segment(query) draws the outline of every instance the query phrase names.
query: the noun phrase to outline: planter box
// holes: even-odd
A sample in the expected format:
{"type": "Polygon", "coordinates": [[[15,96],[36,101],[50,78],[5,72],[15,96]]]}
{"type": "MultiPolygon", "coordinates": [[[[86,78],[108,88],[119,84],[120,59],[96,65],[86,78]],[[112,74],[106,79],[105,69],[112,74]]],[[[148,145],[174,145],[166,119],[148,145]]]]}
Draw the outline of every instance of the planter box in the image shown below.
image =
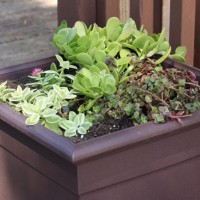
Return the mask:
{"type": "MultiPolygon", "coordinates": [[[[155,124],[151,122],[145,125],[129,128],[124,130],[77,144],[74,144],[67,139],[57,135],[43,127],[39,125],[31,126],[24,125],[25,117],[18,113],[4,104],[0,102],[0,143],[1,147],[0,152],[0,199],[5,200],[113,200],[199,200],[200,194],[200,111],[195,112],[192,117],[184,119],[182,125],[174,121],[163,124],[155,124]]],[[[0,70],[0,80],[13,79],[26,74],[36,67],[47,67],[55,58],[50,58],[39,61],[0,70]]],[[[167,60],[165,64],[191,70],[196,73],[200,80],[200,71],[191,67],[177,63],[171,60],[167,60]]]]}

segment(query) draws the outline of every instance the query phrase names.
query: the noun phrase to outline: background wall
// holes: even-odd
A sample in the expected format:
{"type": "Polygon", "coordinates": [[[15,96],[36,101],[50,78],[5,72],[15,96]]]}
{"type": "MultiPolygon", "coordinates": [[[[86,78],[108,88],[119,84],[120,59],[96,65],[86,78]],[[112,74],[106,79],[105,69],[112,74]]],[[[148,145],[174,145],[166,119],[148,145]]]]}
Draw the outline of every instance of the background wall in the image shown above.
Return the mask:
{"type": "Polygon", "coordinates": [[[172,53],[176,46],[183,45],[187,47],[187,64],[193,65],[200,68],[200,0],[58,0],[58,15],[59,21],[62,19],[66,19],[71,25],[77,20],[82,20],[89,24],[95,22],[102,26],[104,26],[108,18],[112,16],[117,16],[123,21],[131,17],[135,20],[139,28],[143,24],[149,33],[159,33],[164,25],[167,30],[167,34],[166,34],[169,39],[172,46],[172,53]]]}

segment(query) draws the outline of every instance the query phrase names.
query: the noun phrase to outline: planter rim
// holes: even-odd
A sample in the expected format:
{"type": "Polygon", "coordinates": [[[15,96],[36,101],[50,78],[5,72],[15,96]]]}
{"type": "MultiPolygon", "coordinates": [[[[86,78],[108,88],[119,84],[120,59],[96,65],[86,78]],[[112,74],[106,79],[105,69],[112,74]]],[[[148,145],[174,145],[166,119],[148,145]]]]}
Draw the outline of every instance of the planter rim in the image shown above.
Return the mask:
{"type": "Polygon", "coordinates": [[[38,124],[33,126],[29,126],[25,125],[25,121],[26,117],[14,110],[4,103],[0,103],[0,119],[9,124],[13,127],[21,131],[25,135],[43,145],[47,148],[59,155],[65,159],[75,164],[93,158],[98,155],[117,150],[123,148],[127,148],[131,145],[137,145],[145,142],[149,142],[156,137],[163,135],[169,136],[170,132],[182,129],[183,128],[188,128],[192,125],[200,125],[200,110],[196,111],[191,117],[183,119],[181,124],[176,121],[171,121],[166,123],[160,124],[155,124],[152,122],[142,125],[125,129],[89,140],[75,144],[68,139],[62,136],[60,136],[42,126],[38,124]]]}
{"type": "Polygon", "coordinates": [[[12,72],[16,72],[23,71],[27,69],[39,66],[43,66],[41,65],[48,63],[55,62],[56,60],[55,56],[52,56],[50,57],[38,60],[31,62],[24,63],[22,64],[18,64],[14,66],[5,67],[0,69],[0,76],[6,76],[8,74],[12,71],[12,72]]]}
{"type": "MultiPolygon", "coordinates": [[[[200,124],[200,110],[197,111],[190,117],[183,119],[183,123],[181,124],[176,121],[171,121],[166,123],[160,124],[155,124],[152,122],[134,127],[132,127],[102,136],[82,142],[76,144],[72,142],[68,139],[64,137],[58,135],[39,124],[33,126],[29,126],[25,125],[25,121],[26,117],[14,110],[14,109],[3,103],[0,103],[0,119],[20,131],[25,135],[39,143],[72,163],[76,164],[84,161],[90,159],[95,158],[95,156],[118,150],[124,148],[129,148],[129,146],[135,146],[140,144],[149,142],[156,138],[159,138],[159,136],[164,135],[169,136],[170,132],[178,130],[192,126],[200,124]]],[[[20,65],[18,69],[11,67],[0,69],[0,76],[4,75],[4,74],[8,75],[12,71],[24,71],[27,67],[30,68],[38,66],[43,63],[52,61],[53,57],[51,58],[45,59],[31,63],[20,65]]],[[[192,70],[200,78],[200,70],[177,62],[170,59],[166,59],[166,64],[181,68],[192,70]]]]}

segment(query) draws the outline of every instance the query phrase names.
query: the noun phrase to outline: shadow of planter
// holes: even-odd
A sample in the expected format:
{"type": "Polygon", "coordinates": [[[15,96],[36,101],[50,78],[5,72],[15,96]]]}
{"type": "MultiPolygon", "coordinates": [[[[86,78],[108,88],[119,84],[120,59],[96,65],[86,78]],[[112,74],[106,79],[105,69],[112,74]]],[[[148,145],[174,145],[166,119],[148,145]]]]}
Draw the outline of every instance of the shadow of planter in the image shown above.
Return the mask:
{"type": "MultiPolygon", "coordinates": [[[[77,144],[73,143],[67,139],[57,135],[43,127],[39,125],[31,126],[24,125],[25,117],[15,111],[4,104],[0,102],[0,143],[1,147],[0,156],[0,199],[9,200],[41,200],[45,199],[52,200],[159,200],[199,200],[200,190],[200,111],[195,112],[192,117],[184,119],[182,125],[174,121],[163,124],[155,124],[152,122],[123,130],[77,144]]],[[[29,73],[33,68],[42,66],[46,69],[55,58],[50,58],[39,61],[0,70],[0,75],[1,81],[8,79],[12,79],[29,73]]],[[[193,70],[200,80],[200,71],[194,68],[170,60],[166,60],[164,65],[193,70]]]]}

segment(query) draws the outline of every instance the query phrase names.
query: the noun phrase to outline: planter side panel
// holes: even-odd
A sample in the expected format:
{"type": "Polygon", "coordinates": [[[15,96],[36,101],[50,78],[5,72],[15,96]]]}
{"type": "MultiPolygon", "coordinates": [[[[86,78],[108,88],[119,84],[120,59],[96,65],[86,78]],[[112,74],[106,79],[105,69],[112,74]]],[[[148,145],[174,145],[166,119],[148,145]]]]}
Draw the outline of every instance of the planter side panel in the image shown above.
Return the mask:
{"type": "MultiPolygon", "coordinates": [[[[17,130],[6,123],[0,120],[0,144],[1,146],[23,162],[28,165],[32,168],[50,179],[60,185],[64,188],[74,193],[77,193],[77,176],[76,167],[70,163],[49,150],[45,148],[41,145],[32,140],[17,130]]],[[[40,182],[39,178],[37,182],[40,182]]]]}
{"type": "Polygon", "coordinates": [[[99,190],[82,196],[80,200],[112,200],[110,199],[117,200],[199,200],[200,194],[200,171],[198,170],[200,167],[200,158],[197,157],[192,159],[174,166],[169,167],[159,171],[157,171],[148,175],[139,177],[135,179],[130,180],[99,190]]]}
{"type": "Polygon", "coordinates": [[[1,147],[0,148],[0,199],[3,200],[59,200],[78,200],[78,198],[68,191],[61,186],[57,184],[53,181],[49,180],[49,178],[43,175],[39,172],[34,170],[29,166],[1,147]]]}
{"type": "MultiPolygon", "coordinates": [[[[97,158],[97,157],[80,164],[78,169],[79,185],[79,192],[83,195],[87,193],[106,188],[105,191],[109,191],[109,188],[117,184],[119,189],[118,196],[121,191],[121,196],[124,192],[123,185],[120,188],[121,183],[131,180],[129,188],[134,188],[136,183],[133,180],[141,182],[141,184],[147,187],[147,183],[141,181],[147,179],[158,180],[157,184],[159,185],[159,178],[160,180],[160,184],[162,184],[166,176],[159,175],[159,171],[169,167],[173,169],[167,173],[169,180],[173,178],[175,173],[172,166],[175,166],[175,171],[180,171],[180,175],[184,174],[187,168],[183,167],[184,171],[182,171],[182,167],[178,170],[178,164],[199,156],[200,156],[200,127],[191,126],[178,129],[178,131],[173,131],[143,142],[137,145],[125,147],[114,152],[108,153],[97,158]],[[154,178],[148,178],[148,176],[152,177],[154,178]]],[[[188,189],[184,190],[176,191],[178,193],[185,192],[186,195],[192,188],[198,189],[200,197],[200,179],[195,179],[195,184],[190,185],[190,181],[186,179],[174,179],[174,187],[182,186],[185,187],[188,183],[188,189]]],[[[197,165],[191,161],[190,166],[193,166],[188,171],[187,177],[192,177],[199,176],[199,162],[197,165]]],[[[162,190],[166,192],[171,192],[171,187],[167,187],[162,190]]],[[[129,191],[134,197],[134,193],[138,191],[133,189],[129,191]]],[[[159,193],[155,187],[152,193],[159,193]]],[[[145,188],[141,188],[140,192],[145,192],[145,188]]],[[[104,200],[108,200],[112,197],[108,198],[104,198],[104,200]]],[[[130,198],[124,199],[122,200],[129,200],[130,198]]],[[[150,200],[148,196],[145,197],[150,200]]],[[[171,199],[177,199],[172,197],[171,199]]]]}

